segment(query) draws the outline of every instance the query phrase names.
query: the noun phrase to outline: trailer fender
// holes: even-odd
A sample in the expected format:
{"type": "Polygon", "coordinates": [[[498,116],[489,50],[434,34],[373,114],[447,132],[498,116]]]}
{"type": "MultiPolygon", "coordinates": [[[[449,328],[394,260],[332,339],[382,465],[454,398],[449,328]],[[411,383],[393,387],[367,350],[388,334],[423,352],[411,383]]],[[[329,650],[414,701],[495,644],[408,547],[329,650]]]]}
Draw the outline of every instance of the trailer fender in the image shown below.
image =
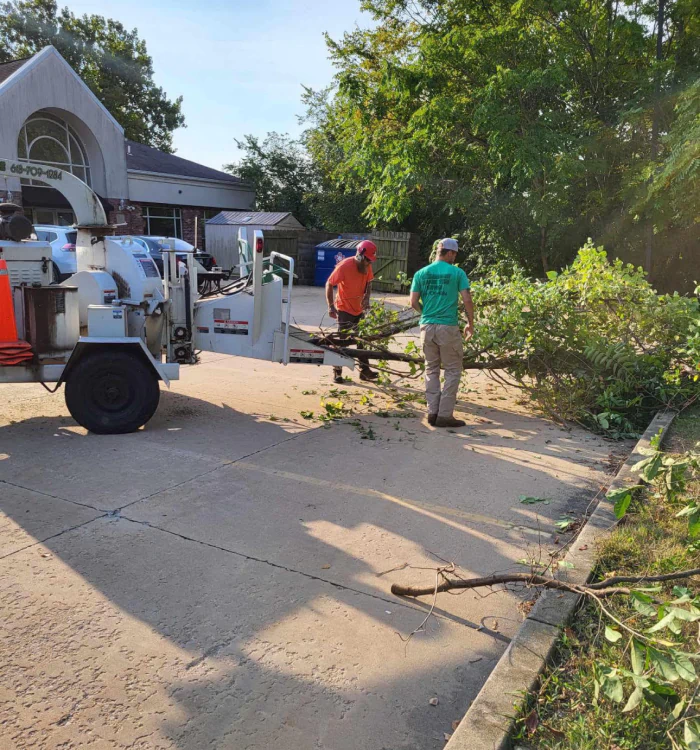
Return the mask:
{"type": "Polygon", "coordinates": [[[80,337],[58,381],[59,385],[69,380],[71,373],[79,362],[89,353],[99,350],[128,350],[137,355],[152,368],[158,379],[163,381],[166,386],[170,386],[170,381],[179,379],[179,365],[162,363],[154,359],[143,341],[137,337],[122,338],[118,339],[91,337],[80,337]]]}

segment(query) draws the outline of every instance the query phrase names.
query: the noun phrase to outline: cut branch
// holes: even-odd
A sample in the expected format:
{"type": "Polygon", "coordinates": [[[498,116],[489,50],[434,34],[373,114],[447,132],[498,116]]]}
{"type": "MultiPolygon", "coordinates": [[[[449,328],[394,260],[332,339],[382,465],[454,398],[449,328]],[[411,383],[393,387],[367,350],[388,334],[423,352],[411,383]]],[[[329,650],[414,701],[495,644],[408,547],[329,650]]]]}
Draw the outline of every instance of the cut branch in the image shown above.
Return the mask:
{"type": "Polygon", "coordinates": [[[512,583],[545,588],[598,597],[613,595],[629,594],[631,590],[625,587],[616,587],[617,583],[627,582],[636,584],[674,580],[688,578],[700,574],[700,568],[655,576],[615,576],[593,584],[576,584],[533,573],[520,573],[498,574],[477,578],[453,580],[443,576],[444,580],[439,586],[423,587],[403,586],[399,584],[392,584],[391,592],[398,596],[415,597],[444,592],[455,589],[470,589],[512,583]]]}
{"type": "Polygon", "coordinates": [[[586,585],[590,589],[597,590],[621,583],[636,583],[662,582],[671,580],[684,579],[700,574],[700,568],[696,568],[689,570],[666,574],[653,576],[614,576],[599,582],[586,585]]]}

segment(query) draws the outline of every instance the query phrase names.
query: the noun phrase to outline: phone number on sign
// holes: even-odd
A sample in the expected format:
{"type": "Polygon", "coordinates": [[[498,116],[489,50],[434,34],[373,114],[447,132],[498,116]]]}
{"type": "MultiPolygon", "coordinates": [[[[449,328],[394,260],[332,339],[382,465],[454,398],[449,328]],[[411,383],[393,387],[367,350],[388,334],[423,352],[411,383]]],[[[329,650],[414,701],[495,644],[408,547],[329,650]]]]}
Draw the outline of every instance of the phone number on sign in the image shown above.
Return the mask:
{"type": "Polygon", "coordinates": [[[44,170],[43,168],[30,165],[13,164],[10,169],[12,173],[29,177],[33,177],[60,180],[62,179],[62,170],[48,169],[44,170]]]}

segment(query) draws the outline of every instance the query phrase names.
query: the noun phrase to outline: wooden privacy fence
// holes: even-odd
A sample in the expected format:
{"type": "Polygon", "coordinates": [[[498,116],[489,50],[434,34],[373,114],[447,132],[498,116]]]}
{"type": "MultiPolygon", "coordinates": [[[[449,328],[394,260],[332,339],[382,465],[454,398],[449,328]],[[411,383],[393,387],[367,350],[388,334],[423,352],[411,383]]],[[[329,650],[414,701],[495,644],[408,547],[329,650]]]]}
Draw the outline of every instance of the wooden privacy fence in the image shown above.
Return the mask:
{"type": "Polygon", "coordinates": [[[295,272],[298,277],[296,283],[304,285],[313,285],[315,268],[315,247],[322,242],[337,238],[338,234],[319,231],[295,230],[270,230],[264,231],[265,245],[265,254],[275,251],[295,259],[295,272]]]}
{"type": "Polygon", "coordinates": [[[333,239],[371,239],[377,246],[377,260],[374,264],[375,280],[372,285],[375,290],[387,292],[401,292],[401,284],[398,277],[402,274],[410,276],[418,269],[420,262],[420,235],[404,232],[377,231],[369,233],[345,233],[341,234],[318,231],[296,230],[269,230],[264,232],[267,253],[276,251],[294,258],[298,283],[312,285],[314,280],[315,262],[315,249],[318,244],[333,239]]]}

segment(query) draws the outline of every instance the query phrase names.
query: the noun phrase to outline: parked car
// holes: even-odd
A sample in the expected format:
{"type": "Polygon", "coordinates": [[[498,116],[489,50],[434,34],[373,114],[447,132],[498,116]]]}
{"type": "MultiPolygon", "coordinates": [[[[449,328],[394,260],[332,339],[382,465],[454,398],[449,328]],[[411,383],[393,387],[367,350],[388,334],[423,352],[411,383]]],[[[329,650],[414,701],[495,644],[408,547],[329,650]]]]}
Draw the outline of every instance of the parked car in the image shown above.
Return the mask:
{"type": "Polygon", "coordinates": [[[35,225],[34,230],[37,240],[50,243],[52,250],[53,274],[55,282],[62,282],[77,271],[76,251],[77,230],[69,226],[35,225]]]}
{"type": "Polygon", "coordinates": [[[202,267],[201,270],[208,271],[217,264],[214,257],[197,249],[192,245],[180,239],[156,236],[141,236],[140,239],[148,243],[157,243],[158,249],[151,249],[150,253],[158,266],[158,260],[155,259],[157,254],[161,259],[160,263],[162,268],[162,248],[164,245],[169,246],[172,242],[176,251],[181,250],[188,253],[194,251],[194,257],[198,264],[202,267]]]}
{"type": "MultiPolygon", "coordinates": [[[[144,248],[150,255],[156,264],[162,277],[164,269],[163,258],[163,251],[165,247],[169,247],[170,243],[174,242],[176,251],[181,250],[185,253],[190,253],[194,250],[194,257],[197,264],[198,271],[205,272],[215,264],[214,260],[212,256],[195,250],[194,246],[180,239],[152,236],[118,236],[113,238],[116,240],[130,240],[135,242],[144,248]]],[[[177,259],[183,259],[184,256],[177,255],[177,259]]]]}

